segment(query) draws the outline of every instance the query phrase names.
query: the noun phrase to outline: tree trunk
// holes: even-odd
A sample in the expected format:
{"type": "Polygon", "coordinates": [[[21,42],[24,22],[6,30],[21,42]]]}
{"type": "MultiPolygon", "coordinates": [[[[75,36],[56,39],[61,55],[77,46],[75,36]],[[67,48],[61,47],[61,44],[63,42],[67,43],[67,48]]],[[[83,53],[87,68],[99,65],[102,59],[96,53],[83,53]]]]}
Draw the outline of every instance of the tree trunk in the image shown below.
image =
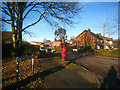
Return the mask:
{"type": "Polygon", "coordinates": [[[15,49],[17,47],[16,42],[16,33],[14,21],[14,4],[12,7],[11,19],[11,23],[12,27],[13,37],[12,36],[13,40],[13,48],[15,49]]]}
{"type": "Polygon", "coordinates": [[[23,13],[22,3],[19,3],[18,8],[18,18],[17,29],[18,33],[17,36],[17,40],[19,48],[21,47],[22,43],[22,23],[23,25],[22,20],[22,11],[23,13]]]}
{"type": "Polygon", "coordinates": [[[17,31],[15,29],[15,22],[14,24],[15,20],[15,13],[14,8],[15,10],[14,5],[16,3],[13,3],[12,7],[11,11],[12,9],[11,14],[11,23],[13,35],[12,40],[13,38],[13,48],[14,50],[12,54],[14,56],[18,55],[17,54],[17,46],[18,48],[17,41],[17,31]]]}

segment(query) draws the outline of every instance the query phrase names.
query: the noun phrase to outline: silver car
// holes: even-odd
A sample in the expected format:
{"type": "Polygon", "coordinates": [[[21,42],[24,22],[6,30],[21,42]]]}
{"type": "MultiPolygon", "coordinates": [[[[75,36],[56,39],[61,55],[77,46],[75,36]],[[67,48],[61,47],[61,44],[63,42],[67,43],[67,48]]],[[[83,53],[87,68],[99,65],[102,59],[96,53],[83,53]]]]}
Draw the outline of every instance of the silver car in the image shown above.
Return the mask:
{"type": "Polygon", "coordinates": [[[40,51],[45,51],[46,53],[46,48],[44,47],[40,47],[40,51]]]}

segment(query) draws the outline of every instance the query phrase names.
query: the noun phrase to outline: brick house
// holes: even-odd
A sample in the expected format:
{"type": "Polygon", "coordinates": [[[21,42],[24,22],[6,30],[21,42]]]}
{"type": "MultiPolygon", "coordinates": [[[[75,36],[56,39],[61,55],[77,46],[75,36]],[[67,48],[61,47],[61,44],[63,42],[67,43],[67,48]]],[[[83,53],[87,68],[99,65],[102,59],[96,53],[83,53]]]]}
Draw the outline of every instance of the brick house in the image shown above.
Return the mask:
{"type": "Polygon", "coordinates": [[[48,49],[51,49],[51,45],[52,46],[50,42],[46,43],[44,43],[44,47],[48,49]]]}
{"type": "Polygon", "coordinates": [[[10,31],[2,31],[2,43],[7,44],[8,43],[12,43],[13,42],[12,39],[12,34],[14,34],[10,31]]]}
{"type": "Polygon", "coordinates": [[[76,44],[73,45],[84,46],[91,46],[93,50],[94,49],[112,49],[113,47],[112,43],[113,45],[113,39],[112,38],[104,37],[100,34],[102,33],[96,34],[93,33],[93,31],[92,33],[90,29],[86,30],[85,30],[80,34],[76,37],[76,42],[77,40],[76,44]]]}
{"type": "Polygon", "coordinates": [[[56,41],[52,42],[52,48],[60,46],[61,42],[59,41],[56,41]]]}
{"type": "Polygon", "coordinates": [[[51,47],[51,43],[47,42],[48,43],[44,43],[32,41],[30,42],[29,43],[33,45],[37,45],[41,47],[45,47],[46,49],[50,49],[51,47]]]}
{"type": "Polygon", "coordinates": [[[41,42],[30,41],[29,43],[33,45],[41,45],[41,42]]]}

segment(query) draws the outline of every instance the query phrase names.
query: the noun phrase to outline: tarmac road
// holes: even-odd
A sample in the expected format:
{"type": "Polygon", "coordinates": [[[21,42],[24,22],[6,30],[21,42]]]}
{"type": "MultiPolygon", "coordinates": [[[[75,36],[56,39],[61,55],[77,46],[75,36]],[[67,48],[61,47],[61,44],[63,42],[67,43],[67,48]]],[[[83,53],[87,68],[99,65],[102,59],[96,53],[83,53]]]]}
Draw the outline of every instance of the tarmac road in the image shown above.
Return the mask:
{"type": "Polygon", "coordinates": [[[66,55],[68,56],[67,59],[68,60],[75,63],[80,65],[82,66],[87,70],[95,74],[100,82],[102,88],[103,86],[105,87],[109,87],[109,86],[114,88],[115,87],[119,87],[120,77],[120,71],[119,71],[120,70],[120,66],[118,65],[120,62],[120,61],[117,60],[113,58],[111,58],[100,56],[102,57],[98,56],[91,56],[81,55],[77,53],[73,53],[66,55]],[[119,67],[119,69],[118,71],[118,69],[119,67]]]}

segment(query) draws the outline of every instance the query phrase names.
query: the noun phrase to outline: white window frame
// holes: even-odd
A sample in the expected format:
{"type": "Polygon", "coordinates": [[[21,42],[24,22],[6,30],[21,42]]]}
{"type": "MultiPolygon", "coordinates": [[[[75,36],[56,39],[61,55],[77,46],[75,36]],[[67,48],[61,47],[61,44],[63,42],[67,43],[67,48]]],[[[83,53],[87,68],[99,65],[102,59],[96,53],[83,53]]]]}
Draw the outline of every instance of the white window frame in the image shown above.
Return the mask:
{"type": "Polygon", "coordinates": [[[54,46],[56,46],[56,43],[54,43],[54,46]]]}

